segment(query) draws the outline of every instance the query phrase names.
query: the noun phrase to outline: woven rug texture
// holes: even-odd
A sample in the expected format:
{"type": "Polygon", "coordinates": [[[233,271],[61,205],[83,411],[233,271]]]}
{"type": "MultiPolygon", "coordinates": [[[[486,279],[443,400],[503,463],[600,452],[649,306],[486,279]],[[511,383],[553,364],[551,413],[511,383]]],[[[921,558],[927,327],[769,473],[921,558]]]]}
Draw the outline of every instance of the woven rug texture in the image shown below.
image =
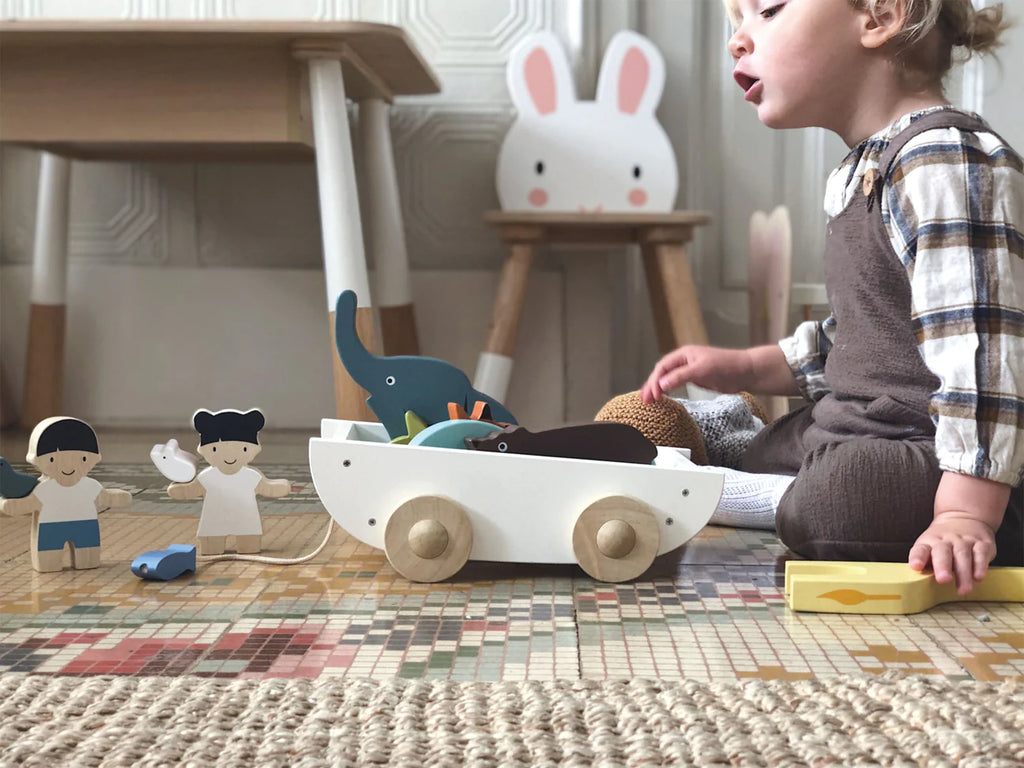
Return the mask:
{"type": "Polygon", "coordinates": [[[353,678],[220,680],[196,677],[59,677],[11,674],[0,676],[0,765],[7,766],[349,766],[773,766],[958,766],[982,768],[1024,767],[1024,683],[947,682],[890,673],[875,677],[847,677],[789,682],[753,680],[738,684],[651,680],[472,683],[432,680],[377,681],[353,678]]]}

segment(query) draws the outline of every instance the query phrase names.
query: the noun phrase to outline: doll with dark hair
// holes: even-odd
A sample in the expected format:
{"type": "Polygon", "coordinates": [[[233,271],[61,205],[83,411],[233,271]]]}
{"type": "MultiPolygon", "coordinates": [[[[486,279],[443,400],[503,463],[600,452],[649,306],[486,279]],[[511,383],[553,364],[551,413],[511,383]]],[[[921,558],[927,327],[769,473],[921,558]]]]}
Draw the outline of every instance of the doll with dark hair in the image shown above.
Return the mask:
{"type": "Polygon", "coordinates": [[[42,478],[25,497],[0,500],[0,511],[10,515],[29,514],[33,516],[30,550],[32,565],[38,572],[62,571],[64,546],[69,545],[72,565],[75,569],[96,568],[100,563],[100,531],[97,511],[111,507],[127,507],[131,501],[131,494],[124,490],[108,490],[88,475],[101,459],[96,435],[90,425],[78,419],[67,417],[50,417],[36,425],[30,436],[26,460],[38,469],[42,478]]]}
{"type": "Polygon", "coordinates": [[[257,408],[244,412],[228,409],[216,412],[200,409],[193,416],[193,424],[200,436],[198,453],[211,465],[189,483],[172,483],[167,490],[171,497],[177,499],[204,499],[197,535],[200,555],[217,555],[225,552],[228,536],[235,536],[235,550],[240,553],[258,553],[261,549],[262,526],[256,495],[274,498],[284,497],[291,491],[289,480],[268,480],[260,471],[249,465],[261,451],[258,434],[265,424],[264,416],[257,408]]]}

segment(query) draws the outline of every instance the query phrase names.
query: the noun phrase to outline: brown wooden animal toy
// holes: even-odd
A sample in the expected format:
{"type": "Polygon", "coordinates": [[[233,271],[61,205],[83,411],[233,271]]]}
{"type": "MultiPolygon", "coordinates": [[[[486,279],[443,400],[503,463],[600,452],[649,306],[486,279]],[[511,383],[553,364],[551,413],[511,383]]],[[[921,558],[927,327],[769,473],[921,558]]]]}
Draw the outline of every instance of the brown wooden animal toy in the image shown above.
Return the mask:
{"type": "Polygon", "coordinates": [[[71,417],[51,417],[37,424],[30,435],[26,460],[38,469],[43,479],[21,498],[7,498],[0,501],[0,511],[9,515],[32,514],[30,553],[33,569],[42,572],[62,571],[64,546],[69,544],[72,566],[76,569],[97,568],[100,564],[100,530],[98,520],[98,509],[129,506],[132,494],[124,490],[108,490],[88,475],[101,459],[95,432],[86,422],[71,417]]]}
{"type": "Polygon", "coordinates": [[[652,464],[657,454],[657,447],[637,429],[629,425],[616,422],[593,422],[537,432],[532,432],[523,427],[513,425],[481,438],[466,438],[466,446],[475,450],[543,456],[644,464],[652,464]]]}

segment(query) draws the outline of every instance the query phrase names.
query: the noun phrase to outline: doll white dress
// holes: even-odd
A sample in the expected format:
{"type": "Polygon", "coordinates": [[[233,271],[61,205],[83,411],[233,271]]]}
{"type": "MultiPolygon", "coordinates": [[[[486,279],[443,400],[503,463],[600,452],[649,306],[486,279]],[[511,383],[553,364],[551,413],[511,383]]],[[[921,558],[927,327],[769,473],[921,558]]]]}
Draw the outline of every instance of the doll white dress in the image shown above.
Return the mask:
{"type": "Polygon", "coordinates": [[[214,467],[208,467],[196,477],[205,492],[197,536],[205,537],[263,535],[262,527],[256,495],[256,489],[262,479],[262,474],[251,467],[244,467],[235,474],[228,475],[214,467]]]}

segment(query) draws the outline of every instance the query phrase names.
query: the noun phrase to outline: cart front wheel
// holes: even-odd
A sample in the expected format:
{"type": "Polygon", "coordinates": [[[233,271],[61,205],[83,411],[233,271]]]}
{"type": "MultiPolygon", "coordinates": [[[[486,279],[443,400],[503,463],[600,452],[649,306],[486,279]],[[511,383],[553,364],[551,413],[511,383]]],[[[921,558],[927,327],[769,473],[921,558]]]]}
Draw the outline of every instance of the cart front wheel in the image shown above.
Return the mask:
{"type": "Polygon", "coordinates": [[[462,568],[467,561],[472,548],[472,528],[462,507],[450,499],[438,496],[422,496],[405,501],[390,517],[385,528],[385,552],[390,563],[400,574],[411,581],[422,582],[435,582],[449,578],[462,568]]]}
{"type": "Polygon", "coordinates": [[[660,545],[660,532],[656,518],[647,505],[634,498],[623,496],[610,496],[598,500],[586,508],[578,517],[573,532],[573,548],[578,562],[587,574],[598,580],[612,582],[626,581],[642,574],[652,563],[660,545]]]}

